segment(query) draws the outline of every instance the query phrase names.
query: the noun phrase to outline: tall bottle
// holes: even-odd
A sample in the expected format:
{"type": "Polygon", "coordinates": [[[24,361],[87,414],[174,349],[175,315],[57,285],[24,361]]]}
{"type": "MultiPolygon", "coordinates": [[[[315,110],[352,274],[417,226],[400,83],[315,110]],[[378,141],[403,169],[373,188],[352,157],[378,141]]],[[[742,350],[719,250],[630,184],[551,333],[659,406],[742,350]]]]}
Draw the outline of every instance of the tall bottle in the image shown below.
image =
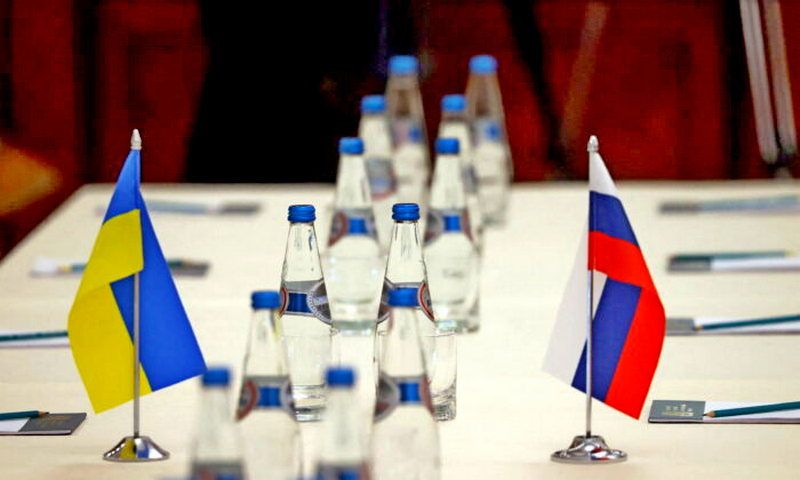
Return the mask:
{"type": "Polygon", "coordinates": [[[221,477],[242,480],[246,478],[240,437],[237,427],[230,414],[229,401],[230,370],[225,367],[209,367],[202,379],[202,393],[195,437],[192,449],[192,477],[201,480],[215,480],[221,477]]]}
{"type": "Polygon", "coordinates": [[[362,442],[361,424],[365,420],[361,418],[362,411],[354,407],[356,400],[354,392],[355,375],[354,370],[348,367],[328,368],[326,376],[328,391],[328,404],[323,425],[323,434],[320,458],[317,467],[317,480],[370,480],[369,467],[366,457],[366,449],[362,442]]]}
{"type": "MultiPolygon", "coordinates": [[[[380,287],[379,272],[382,267],[382,259],[371,199],[370,190],[363,158],[364,142],[358,138],[342,138],[339,145],[340,157],[335,200],[335,209],[328,244],[325,271],[332,318],[338,321],[356,321],[376,318],[377,300],[380,287]]],[[[385,217],[391,223],[388,210],[385,217]]]]}
{"type": "Polygon", "coordinates": [[[236,418],[241,421],[242,436],[245,442],[245,455],[250,479],[279,480],[294,480],[301,474],[302,462],[302,442],[291,404],[289,379],[284,359],[284,353],[274,331],[273,313],[280,305],[280,294],[275,291],[256,291],[251,297],[253,311],[244,363],[242,383],[236,418]]]}
{"type": "Polygon", "coordinates": [[[419,191],[424,191],[430,172],[430,160],[427,149],[428,144],[422,98],[419,86],[419,64],[416,58],[412,56],[401,55],[390,58],[389,63],[389,76],[387,81],[386,98],[389,119],[391,126],[396,151],[401,152],[406,144],[424,145],[424,158],[420,167],[412,173],[413,177],[407,180],[413,183],[409,186],[401,186],[402,190],[419,191]],[[411,135],[418,135],[419,141],[415,141],[411,135]]]}
{"type": "Polygon", "coordinates": [[[442,109],[442,118],[439,129],[439,138],[457,138],[460,146],[460,158],[470,224],[471,236],[479,252],[482,250],[483,234],[483,224],[473,157],[473,137],[466,114],[466,98],[462,95],[453,94],[444,96],[441,103],[442,109]]]}
{"type": "Polygon", "coordinates": [[[315,209],[312,205],[291,205],[288,212],[289,229],[282,273],[280,315],[278,321],[278,328],[286,351],[293,398],[298,421],[319,420],[325,402],[324,387],[324,368],[330,357],[331,319],[314,227],[315,209]]]}
{"type": "MultiPolygon", "coordinates": [[[[497,76],[497,60],[491,55],[478,55],[471,58],[469,64],[470,73],[467,84],[466,92],[468,107],[468,114],[478,146],[485,143],[492,144],[500,144],[505,152],[502,182],[508,187],[513,179],[514,166],[506,127],[504,110],[501,93],[497,76]]],[[[485,210],[487,224],[495,224],[504,222],[506,203],[502,203],[502,208],[494,208],[485,210]]],[[[486,157],[480,152],[476,159],[476,166],[483,162],[486,157]]],[[[496,161],[494,157],[489,153],[490,162],[496,161]]],[[[502,201],[507,203],[507,197],[502,197],[502,201]]],[[[486,168],[477,167],[480,171],[486,168]]],[[[479,188],[484,188],[482,182],[479,188]]]]}
{"type": "Polygon", "coordinates": [[[478,190],[482,214],[487,223],[499,225],[505,223],[510,187],[510,180],[508,156],[510,151],[502,140],[501,131],[498,122],[488,121],[482,124],[483,134],[479,136],[474,155],[476,176],[478,183],[478,190]]]}
{"type": "Polygon", "coordinates": [[[424,256],[431,287],[435,315],[439,329],[453,329],[457,331],[476,331],[479,326],[479,316],[470,314],[478,300],[479,255],[470,236],[469,219],[459,157],[459,140],[454,138],[440,138],[435,142],[437,157],[431,192],[431,197],[426,226],[424,256]]]}
{"type": "Polygon", "coordinates": [[[391,132],[386,113],[386,105],[383,95],[371,95],[363,97],[361,105],[361,120],[359,126],[359,136],[364,142],[363,150],[371,197],[377,221],[378,236],[384,248],[388,245],[392,226],[390,218],[391,206],[396,202],[398,189],[398,181],[393,160],[393,149],[391,132]]]}
{"type": "Polygon", "coordinates": [[[436,479],[440,478],[440,456],[437,426],[430,410],[431,400],[427,385],[423,353],[417,328],[416,310],[419,300],[415,288],[399,288],[391,291],[388,298],[391,312],[381,367],[381,376],[387,379],[395,390],[395,402],[374,425],[372,447],[375,478],[379,480],[436,479]]]}

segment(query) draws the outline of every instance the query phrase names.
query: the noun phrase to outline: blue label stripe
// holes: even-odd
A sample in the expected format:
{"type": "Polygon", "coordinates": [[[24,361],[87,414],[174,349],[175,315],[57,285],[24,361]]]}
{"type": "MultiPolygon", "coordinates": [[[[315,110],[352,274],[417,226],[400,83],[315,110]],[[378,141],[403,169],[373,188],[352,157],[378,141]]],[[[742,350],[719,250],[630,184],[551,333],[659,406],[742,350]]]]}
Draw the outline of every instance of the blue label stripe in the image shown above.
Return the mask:
{"type": "Polygon", "coordinates": [[[351,235],[367,235],[368,233],[366,222],[364,218],[352,217],[348,219],[348,229],[347,233],[351,235]]]}
{"type": "Polygon", "coordinates": [[[281,407],[282,403],[281,398],[281,391],[280,387],[268,386],[259,388],[258,399],[258,406],[263,408],[276,407],[281,407]]]}
{"type": "Polygon", "coordinates": [[[443,217],[444,223],[444,232],[458,232],[462,231],[461,222],[461,215],[446,215],[443,217]]]}
{"type": "Polygon", "coordinates": [[[416,382],[399,382],[398,386],[400,394],[400,403],[421,403],[420,383],[416,382]]]}
{"type": "Polygon", "coordinates": [[[288,292],[288,303],[285,312],[288,313],[312,313],[307,301],[307,293],[288,292]]]}
{"type": "MultiPolygon", "coordinates": [[[[640,287],[607,278],[593,323],[592,332],[593,361],[592,366],[592,396],[602,401],[605,399],[615,373],[634,316],[636,312],[641,291],[640,287]]],[[[585,345],[571,385],[582,391],[586,391],[586,348],[585,345]]]]}
{"type": "Polygon", "coordinates": [[[638,246],[638,242],[628,219],[621,201],[618,198],[608,195],[592,191],[590,193],[590,217],[589,230],[603,233],[612,237],[627,241],[638,246]]]}

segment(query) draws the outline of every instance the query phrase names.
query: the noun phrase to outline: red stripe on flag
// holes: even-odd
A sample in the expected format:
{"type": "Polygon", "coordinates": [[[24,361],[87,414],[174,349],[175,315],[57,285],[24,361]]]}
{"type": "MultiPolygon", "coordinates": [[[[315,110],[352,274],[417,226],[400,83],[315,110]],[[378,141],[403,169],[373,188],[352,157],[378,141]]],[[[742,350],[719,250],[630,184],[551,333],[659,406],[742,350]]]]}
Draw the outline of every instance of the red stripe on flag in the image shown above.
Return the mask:
{"type": "Polygon", "coordinates": [[[665,316],[664,309],[655,290],[642,289],[637,310],[633,320],[614,375],[605,400],[606,404],[630,416],[638,419],[647,396],[659,359],[665,332],[665,316]]]}
{"type": "Polygon", "coordinates": [[[591,231],[589,235],[589,261],[588,268],[602,272],[609,277],[619,281],[639,286],[645,289],[656,290],[653,283],[643,256],[639,247],[624,240],[618,239],[597,231],[591,231]]]}

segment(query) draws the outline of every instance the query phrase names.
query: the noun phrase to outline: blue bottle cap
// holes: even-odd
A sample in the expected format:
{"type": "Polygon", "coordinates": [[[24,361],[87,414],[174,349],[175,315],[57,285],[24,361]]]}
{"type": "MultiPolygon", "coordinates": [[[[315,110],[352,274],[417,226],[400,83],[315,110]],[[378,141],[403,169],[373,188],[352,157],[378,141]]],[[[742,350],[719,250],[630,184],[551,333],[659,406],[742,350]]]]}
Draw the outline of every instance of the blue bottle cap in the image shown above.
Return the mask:
{"type": "Polygon", "coordinates": [[[312,205],[291,205],[288,210],[288,221],[294,223],[299,222],[304,223],[311,222],[315,221],[316,217],[315,212],[315,207],[312,205]]]}
{"type": "Polygon", "coordinates": [[[500,139],[501,133],[499,124],[494,121],[490,121],[486,126],[484,132],[487,139],[494,141],[499,141],[500,139]]]}
{"type": "Polygon", "coordinates": [[[409,129],[408,136],[409,134],[409,140],[414,143],[422,143],[422,130],[419,126],[414,126],[409,129]]]}
{"type": "Polygon", "coordinates": [[[254,291],[251,295],[251,305],[254,310],[259,309],[275,309],[281,306],[281,300],[279,292],[272,290],[266,290],[264,291],[254,291]]]}
{"type": "Polygon", "coordinates": [[[339,146],[339,153],[343,154],[358,155],[363,154],[364,150],[364,144],[361,138],[354,137],[346,137],[340,139],[339,146]]]}
{"type": "Polygon", "coordinates": [[[384,95],[369,95],[363,97],[361,101],[361,112],[365,114],[375,114],[384,113],[386,109],[386,103],[384,95]]]}
{"type": "Polygon", "coordinates": [[[416,221],[420,219],[419,205],[415,203],[399,203],[393,205],[392,211],[393,213],[392,218],[396,221],[416,221]]]}
{"type": "Polygon", "coordinates": [[[214,366],[216,367],[209,367],[203,375],[202,378],[202,382],[203,386],[228,386],[230,382],[230,371],[228,367],[214,366]]]}
{"type": "Polygon", "coordinates": [[[469,68],[472,73],[481,74],[492,74],[497,72],[497,61],[492,55],[478,55],[471,58],[469,64],[469,68]]]}
{"type": "Polygon", "coordinates": [[[459,146],[459,140],[455,138],[444,137],[446,138],[438,138],[435,143],[435,147],[436,153],[441,154],[459,154],[460,149],[459,146]]]}
{"type": "Polygon", "coordinates": [[[418,60],[414,56],[406,55],[399,55],[389,58],[389,71],[390,75],[405,75],[418,74],[419,68],[418,60]]]}
{"type": "Polygon", "coordinates": [[[414,288],[396,288],[389,291],[388,305],[392,307],[416,307],[419,305],[418,294],[418,289],[414,288]]]}
{"type": "Polygon", "coordinates": [[[327,369],[326,378],[327,387],[353,387],[355,380],[355,374],[352,368],[346,367],[331,367],[327,369]]]}
{"type": "Polygon", "coordinates": [[[466,108],[466,99],[464,95],[458,94],[451,94],[443,96],[441,103],[441,107],[443,112],[449,112],[456,113],[463,112],[466,108]]]}

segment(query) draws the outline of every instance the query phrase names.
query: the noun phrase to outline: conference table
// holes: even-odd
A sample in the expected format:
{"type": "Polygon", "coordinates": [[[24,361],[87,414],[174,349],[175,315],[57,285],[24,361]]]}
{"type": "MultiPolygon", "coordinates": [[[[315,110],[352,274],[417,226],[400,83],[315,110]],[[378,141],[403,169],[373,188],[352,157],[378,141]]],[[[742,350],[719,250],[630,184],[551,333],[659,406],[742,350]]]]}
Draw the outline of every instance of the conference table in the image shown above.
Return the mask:
{"type": "MultiPolygon", "coordinates": [[[[748,401],[769,403],[800,399],[800,350],[793,336],[723,336],[667,337],[643,415],[637,421],[595,401],[593,431],[630,455],[627,462],[612,465],[578,466],[553,463],[549,456],[583,432],[585,396],[541,371],[543,357],[586,219],[588,193],[586,182],[515,184],[506,226],[487,230],[481,284],[482,326],[479,332],[458,337],[458,416],[454,421],[439,423],[444,479],[487,479],[798,478],[800,474],[800,425],[672,425],[646,423],[651,399],[748,401]]],[[[318,206],[317,234],[325,245],[333,194],[332,185],[148,185],[143,186],[144,199],[207,202],[241,201],[258,202],[262,208],[254,215],[187,215],[153,212],[151,216],[166,256],[210,261],[211,269],[203,278],[176,277],[176,282],[208,364],[225,364],[240,372],[250,314],[249,297],[251,290],[278,288],[287,230],[286,209],[292,203],[310,203],[318,206]]],[[[729,198],[800,193],[800,182],[743,181],[739,182],[619,182],[620,194],[669,316],[768,316],[800,312],[800,273],[668,273],[665,266],[671,253],[765,249],[794,250],[800,242],[800,218],[795,214],[660,214],[657,207],[662,200],[729,198]]],[[[100,456],[131,430],[131,404],[94,415],[68,348],[61,348],[0,349],[0,411],[35,409],[57,412],[89,412],[85,422],[72,436],[0,437],[0,479],[159,479],[186,476],[200,393],[199,381],[193,379],[142,398],[142,431],[172,453],[168,461],[143,464],[116,464],[103,461],[100,456]]],[[[78,275],[49,278],[32,278],[30,271],[36,256],[84,260],[91,250],[113,185],[85,185],[0,262],[0,330],[46,330],[63,328],[80,279],[78,275]]]]}

